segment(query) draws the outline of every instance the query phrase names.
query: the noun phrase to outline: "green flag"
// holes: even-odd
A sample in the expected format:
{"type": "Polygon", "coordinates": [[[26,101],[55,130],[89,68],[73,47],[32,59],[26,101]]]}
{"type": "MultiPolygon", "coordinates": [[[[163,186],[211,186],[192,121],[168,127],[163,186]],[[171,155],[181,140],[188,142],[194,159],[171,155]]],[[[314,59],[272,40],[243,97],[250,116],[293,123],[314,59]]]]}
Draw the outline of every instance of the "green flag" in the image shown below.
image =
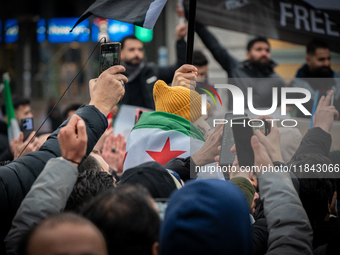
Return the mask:
{"type": "Polygon", "coordinates": [[[6,109],[7,122],[8,132],[8,141],[10,142],[14,139],[18,138],[20,134],[20,130],[18,122],[16,119],[13,105],[11,92],[10,87],[10,78],[8,73],[4,73],[3,75],[4,85],[4,97],[6,109]]]}

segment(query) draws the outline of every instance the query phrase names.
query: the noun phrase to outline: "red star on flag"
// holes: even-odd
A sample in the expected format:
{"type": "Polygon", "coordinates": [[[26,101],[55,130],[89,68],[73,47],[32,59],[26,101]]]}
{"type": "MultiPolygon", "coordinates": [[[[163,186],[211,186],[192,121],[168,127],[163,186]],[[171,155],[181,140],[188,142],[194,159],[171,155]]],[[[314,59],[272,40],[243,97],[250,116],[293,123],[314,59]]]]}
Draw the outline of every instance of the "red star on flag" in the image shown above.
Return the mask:
{"type": "Polygon", "coordinates": [[[123,162],[125,162],[126,157],[128,153],[127,151],[124,156],[123,162]]]}
{"type": "Polygon", "coordinates": [[[186,152],[187,151],[181,151],[175,150],[171,151],[170,148],[170,138],[168,137],[166,141],[164,146],[161,151],[146,151],[155,161],[163,165],[164,165],[173,158],[177,157],[186,152]]]}

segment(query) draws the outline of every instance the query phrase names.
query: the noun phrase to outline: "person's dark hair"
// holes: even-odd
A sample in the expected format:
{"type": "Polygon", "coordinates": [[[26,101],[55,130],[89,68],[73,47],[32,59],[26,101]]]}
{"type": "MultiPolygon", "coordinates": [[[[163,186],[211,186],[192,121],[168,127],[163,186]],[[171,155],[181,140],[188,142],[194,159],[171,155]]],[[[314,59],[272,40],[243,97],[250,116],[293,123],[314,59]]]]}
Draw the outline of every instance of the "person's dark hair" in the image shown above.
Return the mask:
{"type": "Polygon", "coordinates": [[[313,54],[311,55],[315,54],[316,50],[316,49],[321,48],[325,49],[329,49],[329,44],[328,46],[327,42],[317,39],[315,39],[311,41],[307,44],[306,48],[307,54],[313,54]]]}
{"type": "Polygon", "coordinates": [[[127,40],[131,39],[132,40],[137,40],[141,42],[135,35],[130,35],[128,36],[127,36],[121,39],[123,40],[120,41],[121,45],[121,49],[123,49],[126,41],[127,40]]]}
{"type": "MultiPolygon", "coordinates": [[[[15,110],[16,110],[20,107],[18,106],[25,105],[29,105],[30,103],[30,99],[20,96],[16,95],[15,95],[13,95],[12,98],[13,105],[15,110]]],[[[6,114],[6,107],[4,102],[1,106],[1,111],[3,116],[7,115],[6,114]]]]}
{"type": "Polygon", "coordinates": [[[109,254],[119,254],[132,255],[136,254],[143,255],[149,255],[153,244],[159,240],[160,219],[157,213],[151,203],[152,199],[148,191],[143,187],[139,185],[134,185],[126,184],[120,186],[115,189],[111,189],[98,196],[84,207],[82,214],[96,225],[102,232],[106,240],[109,254]]]}
{"type": "Polygon", "coordinates": [[[270,45],[267,39],[268,38],[262,37],[257,37],[253,39],[248,42],[247,47],[247,51],[249,52],[254,45],[255,43],[260,42],[264,42],[268,44],[269,47],[270,45]]]}
{"type": "Polygon", "coordinates": [[[69,197],[66,204],[65,211],[70,211],[78,213],[80,212],[83,206],[96,196],[109,189],[113,187],[113,179],[112,175],[108,174],[107,172],[99,171],[95,171],[88,169],[78,175],[77,181],[73,188],[72,192],[69,197]]]}
{"type": "Polygon", "coordinates": [[[74,103],[69,105],[68,105],[63,112],[62,117],[63,115],[63,120],[65,120],[69,117],[67,117],[69,112],[71,111],[75,111],[81,106],[83,105],[78,103],[74,103]]]}
{"type": "Polygon", "coordinates": [[[49,217],[40,222],[39,224],[30,229],[30,231],[24,235],[21,239],[19,243],[18,250],[18,254],[21,255],[27,255],[29,251],[27,251],[30,240],[36,232],[42,229],[50,229],[55,227],[61,224],[68,223],[72,223],[82,225],[90,225],[96,228],[94,224],[87,219],[80,215],[79,215],[72,213],[59,213],[61,214],[56,214],[49,217]]]}
{"type": "Polygon", "coordinates": [[[193,65],[195,66],[199,66],[199,67],[208,65],[208,61],[206,57],[203,53],[202,51],[196,50],[193,53],[193,65]]]}
{"type": "Polygon", "coordinates": [[[300,194],[299,194],[301,201],[310,221],[313,227],[316,222],[320,222],[324,221],[328,213],[328,205],[331,204],[334,192],[336,189],[335,179],[331,179],[315,178],[311,179],[305,178],[301,178],[303,179],[299,179],[300,183],[300,194]]]}
{"type": "Polygon", "coordinates": [[[92,171],[96,171],[98,172],[103,171],[103,170],[100,164],[92,155],[88,155],[87,157],[78,168],[79,173],[80,173],[91,170],[92,171]]]}
{"type": "MultiPolygon", "coordinates": [[[[309,171],[310,172],[302,171],[296,171],[297,175],[299,179],[300,186],[299,195],[304,208],[313,227],[316,222],[323,221],[328,213],[328,204],[330,204],[332,200],[334,192],[336,191],[336,181],[333,177],[333,174],[328,172],[320,172],[320,173],[309,171]]],[[[308,166],[308,169],[316,168],[318,164],[330,166],[332,163],[330,159],[320,154],[314,153],[307,153],[294,156],[288,164],[295,165],[297,170],[304,169],[308,166]]]]}

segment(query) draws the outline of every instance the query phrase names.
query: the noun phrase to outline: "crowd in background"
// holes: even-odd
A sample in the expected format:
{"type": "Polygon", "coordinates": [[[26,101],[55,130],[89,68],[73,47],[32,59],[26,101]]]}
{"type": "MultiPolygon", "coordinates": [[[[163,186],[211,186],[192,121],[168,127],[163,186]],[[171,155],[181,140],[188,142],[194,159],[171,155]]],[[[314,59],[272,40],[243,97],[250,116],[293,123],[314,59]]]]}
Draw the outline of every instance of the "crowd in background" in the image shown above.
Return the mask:
{"type": "MultiPolygon", "coordinates": [[[[340,76],[330,68],[330,52],[326,42],[314,40],[307,45],[306,63],[299,70],[290,86],[304,88],[311,92],[312,98],[305,107],[313,113],[313,126],[303,137],[293,129],[281,130],[274,124],[267,136],[256,130],[250,139],[258,172],[231,172],[217,176],[209,176],[197,170],[196,166],[215,165],[219,162],[223,124],[210,127],[201,111],[202,96],[196,90],[196,81],[207,83],[208,61],[202,52],[195,51],[193,65],[184,64],[186,25],[179,25],[176,29],[177,60],[173,66],[161,67],[144,61],[143,43],[133,36],[122,39],[121,64],[107,69],[97,78],[89,81],[90,101],[85,105],[72,104],[66,107],[63,114],[56,108],[50,116],[52,133],[32,134],[25,139],[22,132],[18,138],[8,142],[6,110],[2,107],[3,118],[0,124],[0,234],[0,254],[153,254],[339,254],[340,223],[338,213],[340,204],[337,195],[340,185],[338,171],[325,171],[321,173],[263,171],[263,166],[294,169],[311,169],[321,164],[339,170],[340,151],[330,151],[332,138],[329,133],[339,117],[340,76]],[[126,104],[155,110],[142,113],[127,140],[121,135],[114,136],[112,125],[119,106],[126,104]],[[144,149],[152,145],[161,149],[156,152],[144,149]]],[[[287,86],[274,71],[275,63],[271,60],[270,46],[266,38],[255,38],[248,43],[246,60],[241,62],[236,60],[203,25],[198,23],[195,30],[214,57],[242,91],[253,87],[254,108],[271,108],[272,88],[287,86]]],[[[17,120],[33,117],[29,99],[16,96],[12,100],[17,120]]],[[[238,167],[237,148],[232,147],[235,158],[233,165],[238,167]]],[[[232,101],[230,97],[228,108],[232,110],[232,101]]],[[[258,119],[271,119],[269,115],[258,119]]],[[[296,108],[297,117],[301,114],[296,108]]]]}

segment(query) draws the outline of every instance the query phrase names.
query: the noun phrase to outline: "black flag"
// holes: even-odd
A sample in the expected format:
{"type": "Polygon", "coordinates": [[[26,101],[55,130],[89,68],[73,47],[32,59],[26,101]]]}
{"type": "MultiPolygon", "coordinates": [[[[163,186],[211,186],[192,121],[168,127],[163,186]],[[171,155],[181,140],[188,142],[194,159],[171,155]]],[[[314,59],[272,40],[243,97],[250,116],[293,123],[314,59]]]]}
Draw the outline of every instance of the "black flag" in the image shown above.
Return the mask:
{"type": "Polygon", "coordinates": [[[90,6],[80,18],[74,26],[71,31],[81,22],[93,14],[102,18],[111,19],[133,24],[139,26],[152,30],[167,0],[98,0],[90,6]]]}
{"type": "MultiPolygon", "coordinates": [[[[327,41],[332,51],[340,52],[340,5],[333,1],[333,8],[331,12],[326,5],[321,6],[330,0],[317,1],[311,0],[226,0],[199,0],[197,4],[197,9],[196,20],[202,24],[214,26],[256,35],[301,44],[306,44],[311,40],[317,38],[327,41]],[[313,3],[318,2],[317,6],[313,3]]],[[[184,0],[184,7],[188,10],[189,0],[184,0]]]]}

